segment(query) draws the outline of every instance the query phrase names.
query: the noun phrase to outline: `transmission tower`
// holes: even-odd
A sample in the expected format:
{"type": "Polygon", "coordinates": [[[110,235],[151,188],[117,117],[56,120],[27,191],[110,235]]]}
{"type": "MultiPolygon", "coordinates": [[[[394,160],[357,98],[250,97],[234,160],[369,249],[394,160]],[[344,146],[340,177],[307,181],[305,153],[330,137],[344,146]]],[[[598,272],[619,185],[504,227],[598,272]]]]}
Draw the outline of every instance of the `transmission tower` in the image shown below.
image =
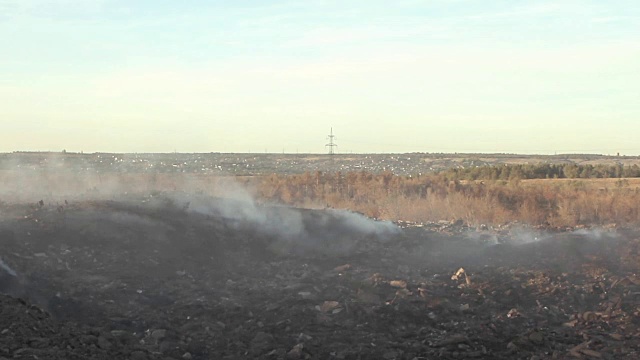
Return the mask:
{"type": "Polygon", "coordinates": [[[334,155],[334,147],[335,147],[339,146],[335,143],[334,142],[335,135],[333,135],[332,128],[331,126],[331,131],[327,138],[329,141],[329,143],[325,145],[325,147],[329,147],[329,155],[334,155]]]}

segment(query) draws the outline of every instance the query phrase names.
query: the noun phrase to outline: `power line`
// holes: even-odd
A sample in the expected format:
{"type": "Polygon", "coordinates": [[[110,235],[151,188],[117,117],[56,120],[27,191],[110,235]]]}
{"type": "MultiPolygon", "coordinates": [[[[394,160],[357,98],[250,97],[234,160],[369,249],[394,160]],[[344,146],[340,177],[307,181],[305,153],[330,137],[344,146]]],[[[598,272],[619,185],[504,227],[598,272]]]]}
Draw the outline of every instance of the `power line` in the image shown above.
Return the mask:
{"type": "Polygon", "coordinates": [[[339,146],[335,143],[334,142],[335,135],[333,135],[332,128],[331,126],[331,131],[329,135],[327,137],[329,141],[329,143],[325,145],[325,147],[329,147],[329,155],[334,155],[334,147],[335,147],[339,146]]]}

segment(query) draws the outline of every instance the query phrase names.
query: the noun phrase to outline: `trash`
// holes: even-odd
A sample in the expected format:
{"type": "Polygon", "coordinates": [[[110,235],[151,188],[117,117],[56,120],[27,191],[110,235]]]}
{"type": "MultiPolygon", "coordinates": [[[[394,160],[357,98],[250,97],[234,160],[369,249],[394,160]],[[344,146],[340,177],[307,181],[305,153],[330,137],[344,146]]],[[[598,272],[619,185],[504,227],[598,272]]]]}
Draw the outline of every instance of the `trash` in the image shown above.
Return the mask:
{"type": "Polygon", "coordinates": [[[406,288],[407,286],[407,285],[406,281],[402,280],[393,280],[389,282],[390,286],[398,288],[406,288]]]}
{"type": "Polygon", "coordinates": [[[422,298],[426,298],[428,296],[427,291],[428,290],[422,287],[420,287],[416,290],[418,290],[418,295],[422,298]]]}
{"type": "Polygon", "coordinates": [[[507,316],[509,318],[513,318],[521,316],[520,312],[517,309],[513,308],[508,311],[507,316]]]}
{"type": "Polygon", "coordinates": [[[338,266],[333,269],[333,271],[338,272],[343,272],[348,270],[351,269],[351,265],[350,264],[346,264],[344,265],[338,266]]]}
{"type": "Polygon", "coordinates": [[[451,280],[453,280],[455,281],[460,279],[463,274],[465,274],[465,272],[464,268],[460,268],[454,273],[455,274],[451,276],[451,280]]]}
{"type": "Polygon", "coordinates": [[[457,281],[462,279],[464,274],[464,278],[466,285],[470,285],[471,284],[471,280],[470,278],[464,269],[465,268],[460,268],[451,276],[451,280],[457,281]]]}
{"type": "Polygon", "coordinates": [[[325,301],[319,308],[321,312],[325,313],[332,312],[340,307],[340,303],[336,301],[325,301]]]}

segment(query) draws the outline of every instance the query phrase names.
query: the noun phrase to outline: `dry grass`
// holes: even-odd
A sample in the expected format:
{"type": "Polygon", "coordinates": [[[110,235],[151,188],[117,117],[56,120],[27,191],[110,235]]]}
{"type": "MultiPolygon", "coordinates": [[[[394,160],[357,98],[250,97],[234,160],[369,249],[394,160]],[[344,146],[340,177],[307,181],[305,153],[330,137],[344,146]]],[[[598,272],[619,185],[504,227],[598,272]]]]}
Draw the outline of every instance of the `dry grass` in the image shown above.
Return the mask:
{"type": "Polygon", "coordinates": [[[325,205],[359,211],[373,217],[425,222],[429,221],[461,219],[470,224],[500,224],[517,221],[534,225],[543,225],[557,227],[568,227],[584,224],[636,224],[640,222],[640,179],[589,179],[571,180],[565,179],[506,181],[485,181],[465,182],[447,181],[435,175],[418,178],[399,177],[388,174],[376,175],[361,173],[340,174],[273,176],[267,181],[263,179],[256,184],[259,196],[265,199],[300,206],[325,205]]]}
{"type": "Polygon", "coordinates": [[[227,196],[247,192],[261,201],[269,201],[310,208],[325,207],[345,208],[361,212],[371,217],[425,222],[430,221],[461,219],[470,224],[501,224],[516,221],[537,225],[562,227],[583,224],[640,224],[640,179],[562,179],[507,181],[482,181],[464,182],[450,181],[437,175],[417,177],[404,177],[391,174],[347,173],[324,174],[276,175],[257,177],[217,177],[188,174],[128,173],[110,173],[106,174],[88,173],[80,176],[73,173],[0,171],[0,202],[9,202],[18,200],[37,201],[41,199],[54,202],[69,198],[86,196],[103,198],[121,194],[161,191],[185,191],[215,196],[227,196]]]}
{"type": "Polygon", "coordinates": [[[541,179],[521,180],[522,186],[528,186],[565,185],[567,184],[575,186],[583,186],[586,188],[595,190],[606,189],[640,189],[640,178],[597,178],[593,179],[541,179]]]}

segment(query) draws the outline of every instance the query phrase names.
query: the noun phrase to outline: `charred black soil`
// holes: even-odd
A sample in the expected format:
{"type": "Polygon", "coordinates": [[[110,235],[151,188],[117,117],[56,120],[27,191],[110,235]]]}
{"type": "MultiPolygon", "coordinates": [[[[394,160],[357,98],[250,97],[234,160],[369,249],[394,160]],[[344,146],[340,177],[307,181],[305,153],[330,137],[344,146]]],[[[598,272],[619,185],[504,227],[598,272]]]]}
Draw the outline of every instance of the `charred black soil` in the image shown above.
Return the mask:
{"type": "Polygon", "coordinates": [[[450,223],[437,227],[395,225],[373,221],[358,214],[334,210],[305,210],[273,206],[249,205],[221,199],[202,200],[149,197],[124,201],[88,201],[59,205],[44,204],[2,205],[0,228],[0,290],[7,295],[0,296],[0,357],[20,359],[280,359],[453,359],[638,358],[640,327],[640,272],[638,231],[629,229],[586,230],[555,233],[513,227],[483,232],[450,223]]]}

